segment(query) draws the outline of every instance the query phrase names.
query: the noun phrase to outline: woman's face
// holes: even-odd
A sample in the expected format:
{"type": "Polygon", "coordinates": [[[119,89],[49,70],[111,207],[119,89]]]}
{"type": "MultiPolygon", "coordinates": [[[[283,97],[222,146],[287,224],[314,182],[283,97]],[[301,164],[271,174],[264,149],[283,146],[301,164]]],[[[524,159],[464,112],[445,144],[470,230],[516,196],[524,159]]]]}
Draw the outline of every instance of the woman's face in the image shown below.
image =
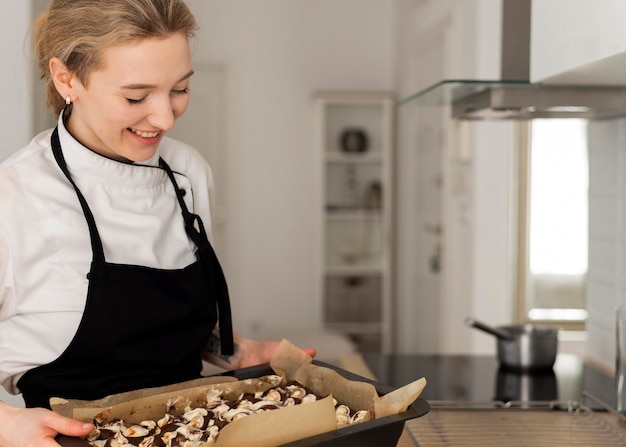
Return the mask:
{"type": "Polygon", "coordinates": [[[146,161],[154,155],[165,132],[173,128],[175,122],[186,110],[189,100],[189,88],[190,78],[193,73],[190,50],[186,34],[177,33],[163,39],[147,39],[120,46],[109,48],[103,55],[104,68],[91,72],[85,85],[76,80],[73,98],[73,108],[67,124],[69,130],[81,143],[104,156],[123,161],[146,161]]]}

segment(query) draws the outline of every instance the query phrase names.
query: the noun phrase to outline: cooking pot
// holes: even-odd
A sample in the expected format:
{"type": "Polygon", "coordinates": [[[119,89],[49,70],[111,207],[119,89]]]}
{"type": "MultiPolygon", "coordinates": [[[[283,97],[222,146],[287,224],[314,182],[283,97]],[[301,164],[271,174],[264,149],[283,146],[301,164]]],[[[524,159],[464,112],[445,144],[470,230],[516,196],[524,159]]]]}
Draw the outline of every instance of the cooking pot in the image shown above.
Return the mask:
{"type": "Polygon", "coordinates": [[[497,351],[498,359],[502,367],[518,371],[531,372],[548,370],[553,367],[558,349],[558,328],[547,326],[531,324],[521,324],[492,327],[468,317],[464,322],[470,326],[491,334],[497,338],[497,351]]]}

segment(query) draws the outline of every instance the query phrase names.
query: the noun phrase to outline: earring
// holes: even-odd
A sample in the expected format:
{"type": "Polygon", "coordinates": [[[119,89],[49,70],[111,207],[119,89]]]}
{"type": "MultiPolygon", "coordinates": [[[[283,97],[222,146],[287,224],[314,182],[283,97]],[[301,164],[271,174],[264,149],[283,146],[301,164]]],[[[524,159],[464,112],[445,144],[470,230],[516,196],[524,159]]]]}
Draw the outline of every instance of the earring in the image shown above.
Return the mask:
{"type": "Polygon", "coordinates": [[[70,105],[71,103],[71,96],[69,95],[67,95],[65,99],[65,101],[66,105],[70,105]]]}

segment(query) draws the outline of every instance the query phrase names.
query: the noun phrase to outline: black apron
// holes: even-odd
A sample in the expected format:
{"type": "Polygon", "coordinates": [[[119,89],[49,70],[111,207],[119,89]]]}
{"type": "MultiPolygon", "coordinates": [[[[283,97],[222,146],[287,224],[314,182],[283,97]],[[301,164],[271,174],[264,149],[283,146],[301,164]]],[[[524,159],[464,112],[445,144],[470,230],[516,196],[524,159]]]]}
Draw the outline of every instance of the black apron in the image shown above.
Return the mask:
{"type": "Polygon", "coordinates": [[[74,399],[94,400],[112,394],[143,388],[171,384],[200,377],[201,367],[201,352],[219,319],[222,354],[231,355],[234,349],[230,307],[226,281],[214,251],[209,242],[200,217],[189,212],[169,166],[162,159],[158,160],[174,187],[184,220],[187,234],[197,247],[197,261],[183,269],[167,270],[135,265],[106,263],[102,244],[93,215],[84,197],[72,179],[63,156],[57,129],[52,134],[52,148],[57,163],[75,190],[89,227],[93,258],[88,276],[89,282],[86,304],[77,332],[66,350],[54,361],[27,371],[17,383],[27,407],[49,407],[49,398],[53,396],[74,399]]]}

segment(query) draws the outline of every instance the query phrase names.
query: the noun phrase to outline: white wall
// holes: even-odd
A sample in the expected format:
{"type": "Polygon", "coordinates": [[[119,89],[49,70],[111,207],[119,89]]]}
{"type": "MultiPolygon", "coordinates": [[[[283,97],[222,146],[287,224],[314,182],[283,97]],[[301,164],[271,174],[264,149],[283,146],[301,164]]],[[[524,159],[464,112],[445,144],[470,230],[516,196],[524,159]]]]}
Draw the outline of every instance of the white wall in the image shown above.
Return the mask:
{"type": "Polygon", "coordinates": [[[0,83],[3,87],[2,98],[0,102],[0,133],[2,137],[2,144],[0,144],[0,161],[25,144],[31,139],[31,115],[32,105],[30,65],[31,57],[29,44],[25,40],[31,18],[31,11],[30,2],[26,1],[0,3],[0,30],[2,30],[2,37],[0,41],[0,57],[2,61],[2,70],[0,70],[0,83]]]}
{"type": "MultiPolygon", "coordinates": [[[[0,39],[0,57],[3,62],[3,68],[0,72],[0,85],[4,86],[0,108],[0,133],[3,137],[0,147],[0,162],[9,155],[20,147],[26,144],[31,138],[31,123],[30,116],[31,104],[29,92],[28,74],[29,52],[26,46],[21,44],[23,40],[30,22],[31,12],[29,2],[2,2],[0,6],[0,28],[2,32],[2,39],[0,39]]],[[[24,406],[21,397],[11,396],[6,393],[3,388],[0,388],[0,400],[17,405],[24,406]]]]}
{"type": "MultiPolygon", "coordinates": [[[[423,111],[413,110],[411,104],[400,107],[398,163],[398,278],[398,351],[403,352],[494,353],[495,343],[493,338],[465,326],[462,320],[469,315],[494,324],[511,323],[513,316],[512,232],[515,225],[511,213],[512,202],[513,144],[512,126],[508,123],[478,123],[463,127],[472,130],[464,134],[449,118],[449,108],[422,107],[423,111]],[[443,267],[438,275],[427,271],[427,262],[436,241],[424,228],[434,223],[442,223],[443,267]],[[431,209],[435,188],[431,188],[424,199],[424,191],[437,173],[441,171],[440,216],[434,216],[425,209],[418,209],[420,204],[431,209]],[[456,144],[463,139],[466,150],[461,158],[456,144]],[[440,155],[437,161],[429,151],[440,155]]],[[[443,79],[498,79],[500,74],[500,0],[434,0],[417,2],[401,1],[403,34],[399,44],[399,89],[406,97],[443,79]]]]}
{"type": "MultiPolygon", "coordinates": [[[[485,122],[467,123],[460,127],[449,119],[443,146],[446,166],[445,199],[446,269],[443,298],[444,304],[439,320],[440,325],[441,351],[451,353],[495,353],[495,338],[465,326],[464,319],[470,316],[494,325],[513,323],[513,311],[515,278],[513,274],[515,217],[512,212],[514,205],[514,132],[511,122],[485,122]]],[[[465,79],[500,79],[501,25],[502,4],[500,0],[457,1],[454,6],[459,17],[457,39],[461,42],[447,58],[454,60],[465,54],[456,65],[457,77],[465,79]]]]}
{"type": "Polygon", "coordinates": [[[532,82],[566,83],[623,84],[626,76],[626,33],[624,27],[624,18],[626,14],[626,3],[622,0],[549,0],[533,0],[531,10],[531,68],[530,75],[532,82]]]}
{"type": "Polygon", "coordinates": [[[249,335],[267,326],[317,327],[320,323],[321,306],[317,262],[319,224],[316,204],[320,178],[314,143],[314,113],[311,95],[315,90],[393,90],[395,79],[395,0],[265,0],[261,2],[242,0],[190,0],[202,27],[200,44],[195,56],[197,63],[221,66],[227,74],[226,142],[222,167],[226,181],[224,246],[218,247],[230,285],[233,302],[236,330],[249,335]]]}
{"type": "Polygon", "coordinates": [[[615,369],[615,311],[621,305],[626,304],[626,282],[624,273],[626,265],[626,215],[624,206],[626,199],[626,119],[592,123],[589,127],[589,163],[590,167],[589,186],[589,204],[590,208],[589,231],[589,268],[587,284],[587,307],[589,314],[587,325],[588,335],[587,356],[610,370],[615,369]]]}

